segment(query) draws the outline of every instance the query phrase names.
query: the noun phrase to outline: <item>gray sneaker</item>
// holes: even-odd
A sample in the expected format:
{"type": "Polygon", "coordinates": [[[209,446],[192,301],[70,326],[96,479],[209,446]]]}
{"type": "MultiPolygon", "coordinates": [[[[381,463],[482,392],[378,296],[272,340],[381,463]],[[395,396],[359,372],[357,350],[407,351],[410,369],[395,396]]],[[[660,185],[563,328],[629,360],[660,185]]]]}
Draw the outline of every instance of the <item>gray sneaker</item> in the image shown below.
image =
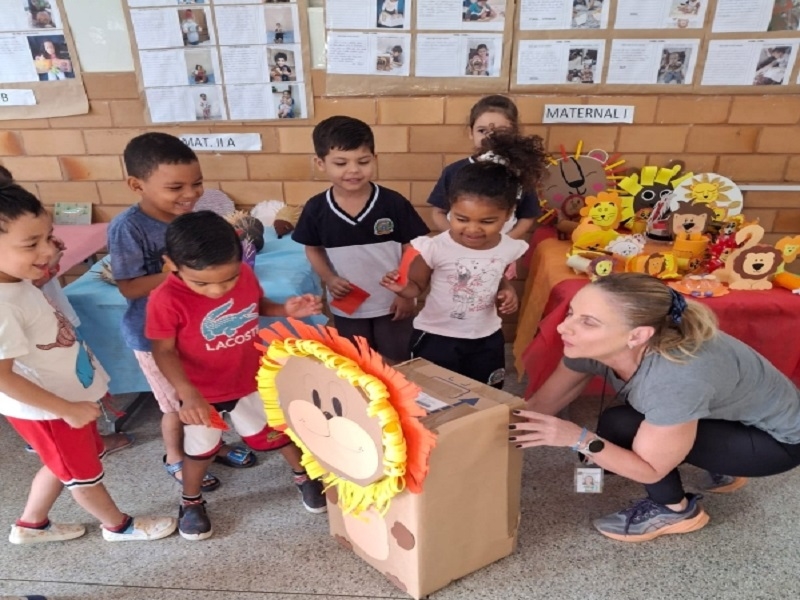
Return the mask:
{"type": "Polygon", "coordinates": [[[295,484],[302,497],[302,502],[305,509],[312,513],[319,514],[327,511],[327,504],[326,497],[323,492],[323,486],[320,480],[313,480],[306,476],[302,477],[295,477],[295,484]]]}
{"type": "Polygon", "coordinates": [[[615,540],[629,542],[637,542],[648,541],[665,534],[686,533],[700,529],[708,523],[709,517],[698,502],[703,496],[692,494],[687,494],[688,505],[685,510],[678,512],[672,510],[647,498],[635,502],[631,507],[604,517],[594,520],[594,525],[600,533],[615,540]]]}
{"type": "Polygon", "coordinates": [[[703,489],[708,492],[717,493],[729,493],[737,490],[746,485],[747,481],[747,477],[739,477],[717,473],[708,472],[709,482],[703,489]]]}

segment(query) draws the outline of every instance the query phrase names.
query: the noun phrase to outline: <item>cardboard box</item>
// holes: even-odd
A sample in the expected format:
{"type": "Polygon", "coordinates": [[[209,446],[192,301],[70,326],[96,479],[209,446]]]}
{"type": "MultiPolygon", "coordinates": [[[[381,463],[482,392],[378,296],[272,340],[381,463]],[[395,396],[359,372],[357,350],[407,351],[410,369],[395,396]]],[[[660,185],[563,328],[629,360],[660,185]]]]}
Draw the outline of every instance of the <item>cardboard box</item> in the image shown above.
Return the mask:
{"type": "Polygon", "coordinates": [[[401,590],[418,599],[514,552],[519,521],[522,453],[507,442],[511,410],[522,406],[522,399],[451,372],[422,359],[415,359],[394,367],[423,390],[418,402],[430,413],[421,422],[437,434],[437,443],[430,456],[430,469],[421,494],[401,493],[394,498],[383,519],[375,511],[345,516],[337,505],[336,493],[328,492],[328,511],[331,535],[382,573],[401,590]]]}

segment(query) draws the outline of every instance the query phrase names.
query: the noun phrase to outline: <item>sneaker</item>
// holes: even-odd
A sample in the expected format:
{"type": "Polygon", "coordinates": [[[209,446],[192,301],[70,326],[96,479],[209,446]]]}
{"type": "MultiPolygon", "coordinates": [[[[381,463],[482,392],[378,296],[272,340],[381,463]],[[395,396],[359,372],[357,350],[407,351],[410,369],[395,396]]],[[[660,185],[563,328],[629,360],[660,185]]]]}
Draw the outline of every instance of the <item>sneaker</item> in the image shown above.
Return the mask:
{"type": "Polygon", "coordinates": [[[714,493],[729,493],[737,490],[747,484],[747,478],[743,477],[739,477],[710,472],[708,472],[710,483],[703,488],[706,491],[714,493]]]}
{"type": "Polygon", "coordinates": [[[639,542],[651,540],[661,535],[677,533],[686,533],[700,529],[708,523],[709,517],[698,502],[703,496],[687,493],[688,507],[682,511],[676,512],[647,498],[637,501],[629,508],[595,520],[594,525],[601,534],[616,540],[628,542],[639,542]]]}
{"type": "Polygon", "coordinates": [[[298,482],[299,477],[295,477],[295,483],[302,497],[302,501],[303,505],[308,512],[319,514],[327,511],[327,503],[326,498],[323,492],[323,484],[318,480],[312,480],[306,475],[303,480],[298,482]]]}
{"type": "Polygon", "coordinates": [[[151,541],[161,539],[170,535],[174,532],[177,527],[177,520],[172,517],[134,517],[131,522],[128,528],[120,532],[111,531],[101,526],[103,538],[107,541],[113,542],[122,541],[151,541]]]}
{"type": "Polygon", "coordinates": [[[84,535],[87,532],[84,526],[76,524],[59,524],[51,522],[46,528],[40,529],[24,527],[12,524],[9,540],[12,544],[30,544],[62,541],[75,539],[84,535]]]}
{"type": "Polygon", "coordinates": [[[187,540],[196,541],[207,539],[212,536],[213,532],[212,526],[207,514],[205,506],[205,501],[186,505],[181,505],[179,512],[179,532],[180,536],[187,540]]]}

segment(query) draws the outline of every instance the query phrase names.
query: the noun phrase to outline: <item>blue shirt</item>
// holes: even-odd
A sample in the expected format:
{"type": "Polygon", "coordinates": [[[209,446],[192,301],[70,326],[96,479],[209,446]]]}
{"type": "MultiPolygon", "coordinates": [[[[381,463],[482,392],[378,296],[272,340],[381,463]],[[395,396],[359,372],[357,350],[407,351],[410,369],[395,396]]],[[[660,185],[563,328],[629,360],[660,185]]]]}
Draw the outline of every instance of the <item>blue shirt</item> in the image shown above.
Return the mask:
{"type": "MultiPolygon", "coordinates": [[[[108,229],[108,248],[113,276],[117,280],[126,280],[161,273],[164,265],[165,239],[166,231],[169,224],[146,215],[138,205],[134,205],[113,219],[108,229]]],[[[124,341],[132,350],[151,352],[151,344],[144,334],[146,309],[148,297],[127,300],[128,305],[122,321],[121,331],[124,341]]]]}
{"type": "MultiPolygon", "coordinates": [[[[449,212],[450,206],[449,195],[453,180],[455,176],[462,167],[472,162],[472,158],[464,158],[449,165],[444,169],[430,195],[427,202],[428,204],[449,212]]],[[[517,219],[535,218],[540,215],[540,209],[538,195],[534,192],[524,193],[519,201],[515,210],[515,215],[517,219]]]]}

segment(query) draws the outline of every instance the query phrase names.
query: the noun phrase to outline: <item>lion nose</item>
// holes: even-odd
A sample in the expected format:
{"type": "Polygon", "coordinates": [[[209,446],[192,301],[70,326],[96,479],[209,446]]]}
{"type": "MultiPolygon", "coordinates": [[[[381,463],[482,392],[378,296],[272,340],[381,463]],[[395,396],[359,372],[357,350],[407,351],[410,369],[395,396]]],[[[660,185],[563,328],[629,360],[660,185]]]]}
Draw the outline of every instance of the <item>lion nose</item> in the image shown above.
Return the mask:
{"type": "Polygon", "coordinates": [[[327,420],[331,420],[333,417],[333,416],[330,412],[326,411],[322,411],[324,415],[327,420]]]}
{"type": "Polygon", "coordinates": [[[764,264],[758,263],[756,263],[751,265],[752,267],[756,272],[760,271],[764,264]]]}

